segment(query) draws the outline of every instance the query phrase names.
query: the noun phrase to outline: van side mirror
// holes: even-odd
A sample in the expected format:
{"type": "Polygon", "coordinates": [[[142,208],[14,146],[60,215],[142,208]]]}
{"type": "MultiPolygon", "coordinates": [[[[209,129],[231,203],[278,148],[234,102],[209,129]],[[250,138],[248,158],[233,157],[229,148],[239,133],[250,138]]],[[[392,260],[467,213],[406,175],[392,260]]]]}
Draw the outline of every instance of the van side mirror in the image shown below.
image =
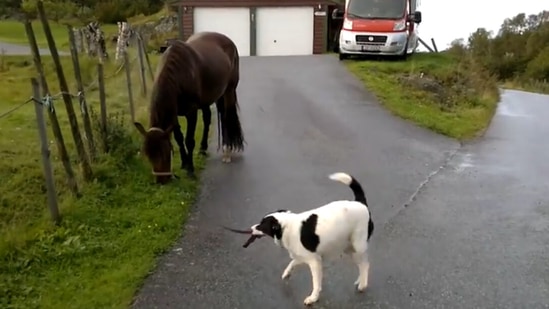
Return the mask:
{"type": "Polygon", "coordinates": [[[332,19],[343,19],[344,17],[344,10],[341,10],[336,8],[332,12],[332,19]]]}
{"type": "Polygon", "coordinates": [[[422,15],[420,11],[416,11],[408,15],[408,21],[410,21],[419,24],[422,22],[422,15]]]}

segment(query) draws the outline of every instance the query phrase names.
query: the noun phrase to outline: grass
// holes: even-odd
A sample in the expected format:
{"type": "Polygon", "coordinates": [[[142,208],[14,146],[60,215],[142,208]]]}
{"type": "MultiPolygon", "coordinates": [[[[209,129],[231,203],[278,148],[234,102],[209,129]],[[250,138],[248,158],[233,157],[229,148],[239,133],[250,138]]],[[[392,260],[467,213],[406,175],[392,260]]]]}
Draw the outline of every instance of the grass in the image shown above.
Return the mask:
{"type": "Polygon", "coordinates": [[[549,83],[541,81],[533,80],[529,81],[525,81],[518,79],[513,80],[509,80],[502,83],[501,87],[505,89],[511,89],[525,91],[538,93],[545,94],[549,94],[549,83]]]}
{"type": "MultiPolygon", "coordinates": [[[[27,46],[28,42],[23,23],[21,21],[11,20],[0,20],[0,42],[24,45],[27,46]]],[[[53,37],[56,38],[56,43],[58,48],[64,48],[69,47],[69,43],[67,26],[61,23],[51,21],[49,22],[53,37]]],[[[32,23],[38,45],[42,48],[47,48],[48,46],[45,35],[42,29],[42,23],[38,20],[34,20],[32,23]]],[[[118,27],[114,24],[101,25],[101,28],[107,37],[118,32],[118,27]]]]}
{"type": "MultiPolygon", "coordinates": [[[[195,201],[199,182],[184,177],[165,186],[154,186],[149,163],[138,154],[142,139],[129,121],[126,84],[123,70],[115,75],[118,65],[108,63],[105,69],[107,97],[113,152],[100,156],[93,165],[94,180],[88,183],[83,182],[76,160],[76,153],[64,106],[61,99],[55,101],[56,109],[82,193],[82,197],[77,198],[69,194],[55,144],[51,144],[52,158],[60,208],[63,220],[59,227],[54,226],[49,219],[34,110],[30,103],[0,120],[0,209],[0,308],[124,308],[129,305],[135,292],[155,263],[155,257],[166,250],[179,237],[190,206],[195,201]]],[[[0,60],[0,114],[27,100],[31,94],[29,78],[36,75],[30,56],[2,56],[0,60]]],[[[147,99],[140,97],[138,69],[134,64],[132,72],[137,119],[146,124],[147,99]]],[[[84,84],[91,84],[96,78],[95,61],[81,55],[84,84]]],[[[42,56],[52,94],[59,91],[51,57],[42,56]]],[[[76,93],[70,58],[64,57],[61,62],[72,93],[76,93]]],[[[98,112],[98,94],[95,86],[86,91],[87,102],[98,112]]],[[[204,166],[205,160],[196,154],[197,174],[204,166]]],[[[65,31],[55,30],[58,41],[66,38],[65,31]]],[[[82,133],[83,128],[79,107],[75,108],[82,133]]],[[[199,121],[196,137],[201,137],[202,125],[199,121]]],[[[154,68],[158,57],[150,55],[154,68]]],[[[11,32],[1,26],[4,37],[11,32]]],[[[50,129],[48,139],[53,139],[50,129]]],[[[148,86],[150,91],[151,82],[149,77],[148,86]]]]}
{"type": "Polygon", "coordinates": [[[451,55],[443,53],[434,54],[422,53],[417,53],[405,61],[368,61],[346,60],[345,64],[364,84],[366,88],[374,94],[386,108],[396,115],[424,127],[453,138],[464,140],[476,137],[486,129],[495,111],[499,97],[499,93],[496,81],[484,71],[480,71],[469,59],[458,60],[451,55]]]}

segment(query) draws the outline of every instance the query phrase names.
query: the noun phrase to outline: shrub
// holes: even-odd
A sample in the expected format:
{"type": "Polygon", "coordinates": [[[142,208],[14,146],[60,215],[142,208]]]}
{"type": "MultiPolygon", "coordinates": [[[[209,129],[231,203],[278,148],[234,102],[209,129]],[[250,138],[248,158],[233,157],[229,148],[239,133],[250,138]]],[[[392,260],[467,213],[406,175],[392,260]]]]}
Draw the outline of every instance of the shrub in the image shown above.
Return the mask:
{"type": "Polygon", "coordinates": [[[120,2],[110,1],[106,2],[100,2],[95,5],[94,13],[95,17],[99,22],[106,23],[115,23],[121,21],[126,21],[125,9],[120,2]]]}
{"type": "Polygon", "coordinates": [[[549,80],[549,46],[547,46],[542,50],[541,50],[537,56],[531,61],[527,65],[525,73],[525,77],[529,79],[540,80],[546,81],[549,80]]]}
{"type": "Polygon", "coordinates": [[[101,120],[95,111],[93,107],[90,106],[90,115],[94,131],[94,138],[96,143],[96,147],[101,147],[103,151],[109,154],[108,159],[110,160],[114,160],[114,164],[122,170],[126,168],[131,160],[134,159],[139,150],[139,146],[136,140],[133,138],[125,124],[125,116],[122,112],[111,113],[107,115],[106,130],[102,130],[101,125],[101,120]]]}

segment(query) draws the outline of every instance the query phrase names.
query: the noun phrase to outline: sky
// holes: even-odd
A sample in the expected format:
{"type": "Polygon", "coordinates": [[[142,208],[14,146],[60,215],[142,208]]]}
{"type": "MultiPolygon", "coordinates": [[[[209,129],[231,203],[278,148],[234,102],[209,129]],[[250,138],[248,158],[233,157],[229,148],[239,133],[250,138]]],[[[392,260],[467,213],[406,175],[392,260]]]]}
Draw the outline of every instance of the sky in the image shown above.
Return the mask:
{"type": "MultiPolygon", "coordinates": [[[[518,1],[484,0],[461,0],[457,1],[443,0],[419,0],[418,10],[422,12],[422,22],[419,27],[419,35],[422,40],[430,44],[430,39],[434,38],[436,44],[439,50],[446,49],[452,40],[459,38],[467,39],[470,33],[474,32],[478,28],[483,27],[494,32],[496,34],[505,18],[509,18],[521,13],[532,14],[536,14],[544,10],[549,10],[549,0],[522,0],[518,1]]],[[[421,44],[419,50],[426,50],[421,44]]]]}

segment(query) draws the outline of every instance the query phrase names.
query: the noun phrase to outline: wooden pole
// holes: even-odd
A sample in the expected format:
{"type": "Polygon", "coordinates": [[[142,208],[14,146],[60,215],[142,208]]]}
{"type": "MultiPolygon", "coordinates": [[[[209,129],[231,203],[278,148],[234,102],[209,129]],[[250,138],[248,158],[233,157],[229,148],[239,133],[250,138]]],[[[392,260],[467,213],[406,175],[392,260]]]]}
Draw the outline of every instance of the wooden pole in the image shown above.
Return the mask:
{"type": "MultiPolygon", "coordinates": [[[[48,109],[48,114],[59,155],[65,170],[67,177],[67,183],[72,193],[77,196],[80,196],[80,194],[75,176],[65,143],[58,119],[53,106],[48,109]]],[[[34,64],[40,78],[42,93],[44,97],[49,94],[49,90],[47,81],[45,77],[40,55],[33,29],[30,21],[26,20],[24,23],[27,37],[29,41],[31,51],[33,58],[34,64]]]]}
{"type": "Polygon", "coordinates": [[[179,38],[180,40],[184,40],[184,36],[183,19],[184,12],[183,10],[183,6],[180,4],[178,4],[178,30],[179,38]]]}
{"type": "Polygon", "coordinates": [[[140,72],[141,89],[141,93],[143,97],[146,97],[147,93],[147,89],[145,76],[145,72],[144,53],[143,46],[141,42],[141,38],[139,36],[137,39],[137,45],[139,62],[140,72]]]}
{"type": "Polygon", "coordinates": [[[53,36],[44,9],[43,1],[39,0],[37,3],[37,8],[38,12],[48,44],[51,55],[54,62],[56,71],[59,81],[60,88],[65,105],[70,125],[71,131],[77,150],[83,172],[84,180],[91,180],[93,176],[89,159],[84,147],[77,120],[72,103],[72,99],[69,93],[67,84],[53,36]]]}
{"type": "Polygon", "coordinates": [[[99,92],[100,108],[101,117],[100,124],[101,135],[103,143],[103,150],[106,154],[109,150],[107,139],[107,117],[106,96],[104,82],[104,69],[102,63],[98,63],[97,67],[98,77],[99,92]]]}
{"type": "Polygon", "coordinates": [[[431,52],[434,52],[434,50],[420,38],[418,36],[418,41],[427,49],[431,52]]]}
{"type": "Polygon", "coordinates": [[[124,51],[123,54],[124,60],[124,64],[127,82],[128,94],[129,103],[131,118],[132,123],[136,122],[135,121],[135,115],[133,97],[131,81],[130,63],[129,60],[128,56],[127,51],[124,51]]]}
{"type": "Polygon", "coordinates": [[[58,208],[56,188],[53,175],[53,171],[50,159],[50,152],[48,148],[48,143],[46,131],[47,130],[43,113],[43,106],[40,99],[40,89],[38,80],[35,78],[31,78],[31,83],[33,91],[34,104],[38,128],[38,134],[41,146],[41,151],[44,176],[45,176],[47,192],[48,204],[52,220],[56,225],[60,223],[61,220],[58,208]]]}
{"type": "Polygon", "coordinates": [[[438,49],[436,44],[434,38],[431,38],[431,43],[432,41],[433,48],[436,53],[438,53],[438,49]]]}
{"type": "Polygon", "coordinates": [[[141,34],[139,37],[139,41],[144,54],[151,80],[154,81],[154,73],[152,70],[152,69],[148,53],[146,49],[145,43],[142,39],[141,34]]]}
{"type": "Polygon", "coordinates": [[[88,111],[87,103],[85,97],[80,68],[79,61],[78,52],[74,32],[71,26],[67,26],[69,35],[70,48],[72,61],[74,69],[75,78],[77,83],[78,96],[80,107],[81,112],[84,125],[85,138],[88,142],[88,149],[90,156],[91,161],[94,161],[96,157],[96,152],[94,140],[90,118],[88,111]]]}

